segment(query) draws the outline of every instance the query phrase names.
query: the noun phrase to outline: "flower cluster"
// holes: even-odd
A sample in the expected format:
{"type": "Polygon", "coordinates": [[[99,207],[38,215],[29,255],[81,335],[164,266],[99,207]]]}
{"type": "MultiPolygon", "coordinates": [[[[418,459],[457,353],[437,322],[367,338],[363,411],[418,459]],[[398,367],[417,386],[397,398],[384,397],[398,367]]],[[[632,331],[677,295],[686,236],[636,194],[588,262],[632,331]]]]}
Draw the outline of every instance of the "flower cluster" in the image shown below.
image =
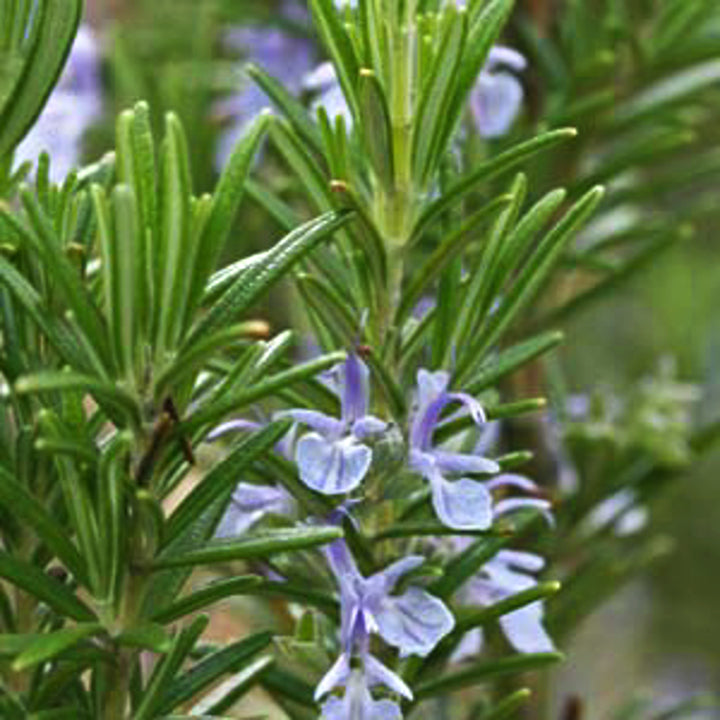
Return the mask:
{"type": "Polygon", "coordinates": [[[398,561],[367,579],[360,573],[344,541],[335,541],[326,551],[326,557],[339,587],[341,606],[340,656],[318,685],[314,695],[320,700],[336,687],[345,686],[343,698],[332,696],[323,705],[324,717],[330,720],[385,718],[400,718],[399,706],[388,700],[374,700],[369,689],[379,684],[408,699],[412,699],[412,692],[403,680],[370,653],[370,636],[376,634],[399,651],[401,658],[413,655],[426,656],[454,626],[453,616],[441,601],[420,588],[412,586],[399,596],[391,594],[401,578],[422,565],[424,557],[410,556],[398,561]]]}

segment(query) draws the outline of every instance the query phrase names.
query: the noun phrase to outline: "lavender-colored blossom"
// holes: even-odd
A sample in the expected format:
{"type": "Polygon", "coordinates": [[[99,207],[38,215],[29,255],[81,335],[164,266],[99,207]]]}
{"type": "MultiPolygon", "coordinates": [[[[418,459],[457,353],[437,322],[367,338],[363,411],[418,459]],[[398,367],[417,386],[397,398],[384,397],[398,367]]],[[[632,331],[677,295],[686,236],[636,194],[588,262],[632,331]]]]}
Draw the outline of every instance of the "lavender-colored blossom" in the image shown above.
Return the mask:
{"type": "Polygon", "coordinates": [[[81,156],[81,142],[86,131],[98,118],[102,111],[102,92],[100,78],[100,55],[96,38],[88,25],[82,25],[78,31],[65,67],[58,83],[33,127],[16,149],[14,162],[18,165],[26,160],[35,163],[41,152],[52,150],[52,162],[50,168],[50,179],[54,182],[61,182],[70,171],[79,164],[81,156]]]}
{"type": "Polygon", "coordinates": [[[524,95],[523,87],[514,74],[502,68],[507,68],[519,73],[526,68],[527,62],[521,54],[507,47],[495,46],[490,51],[485,65],[480,73],[470,96],[470,107],[479,134],[487,138],[495,138],[506,134],[520,111],[524,95]]]}
{"type": "Polygon", "coordinates": [[[371,695],[370,688],[383,683],[378,679],[360,670],[352,670],[348,669],[347,675],[342,678],[341,682],[346,688],[343,697],[331,696],[322,706],[322,720],[402,720],[402,713],[400,707],[394,702],[388,699],[376,700],[371,695]]]}
{"type": "Polygon", "coordinates": [[[409,468],[427,479],[430,483],[433,506],[438,517],[444,525],[456,529],[489,529],[494,518],[522,508],[531,507],[547,515],[551,522],[549,501],[536,497],[505,497],[495,502],[492,492],[502,488],[511,488],[530,493],[538,493],[538,487],[530,479],[514,474],[499,474],[483,482],[464,477],[453,480],[453,476],[467,474],[493,474],[499,472],[500,466],[494,461],[481,455],[450,452],[433,445],[433,434],[441,422],[441,416],[450,405],[458,403],[464,405],[477,425],[484,425],[487,419],[480,403],[468,393],[448,391],[450,375],[444,371],[432,372],[422,369],[418,373],[418,391],[417,404],[410,430],[409,468]]]}
{"type": "MultiPolygon", "coordinates": [[[[533,553],[510,550],[501,550],[491,560],[484,564],[479,573],[468,581],[458,593],[458,598],[463,604],[486,606],[494,604],[537,585],[537,581],[533,574],[541,571],[545,564],[543,558],[533,553]]],[[[507,639],[514,649],[522,653],[550,652],[554,650],[554,645],[543,625],[543,605],[541,601],[537,601],[499,617],[499,623],[507,639]]],[[[476,629],[467,634],[456,651],[454,659],[459,660],[479,652],[482,645],[482,630],[476,629]]]]}
{"type": "Polygon", "coordinates": [[[355,708],[359,718],[400,717],[393,703],[377,703],[372,699],[368,688],[380,684],[411,700],[413,694],[402,679],[372,656],[369,651],[370,634],[377,634],[400,651],[401,658],[410,655],[427,656],[442,638],[454,628],[454,618],[446,606],[437,598],[417,587],[411,587],[400,595],[391,595],[400,578],[425,563],[422,556],[411,556],[398,561],[367,579],[360,573],[345,542],[340,540],[332,543],[325,551],[331,569],[339,585],[341,608],[341,655],[317,686],[315,694],[316,699],[322,698],[334,688],[345,684],[346,690],[342,700],[332,699],[325,704],[324,711],[327,718],[344,718],[357,716],[339,714],[344,710],[355,708]],[[352,658],[360,660],[361,670],[359,675],[350,667],[352,658]],[[387,714],[372,715],[371,710],[387,714]]]}
{"type": "MultiPolygon", "coordinates": [[[[234,537],[242,534],[268,514],[291,516],[295,514],[297,507],[294,497],[282,486],[269,486],[240,482],[234,491],[229,505],[216,531],[216,537],[234,537]]],[[[207,440],[212,442],[230,433],[256,431],[263,428],[263,423],[242,419],[236,419],[221,424],[208,434],[207,440]]],[[[275,450],[290,460],[294,431],[290,431],[275,446],[275,450]]]]}
{"type": "MultiPolygon", "coordinates": [[[[275,28],[253,27],[243,27],[230,30],[226,37],[226,44],[232,49],[242,52],[247,60],[254,62],[282,83],[289,92],[297,93],[301,90],[303,77],[311,70],[315,62],[313,44],[306,38],[292,35],[275,28]]],[[[216,112],[219,116],[232,118],[232,125],[220,136],[217,157],[218,167],[222,166],[249,122],[272,104],[263,91],[253,82],[248,82],[241,92],[217,105],[216,112]]],[[[294,9],[288,8],[285,13],[290,15],[294,9]]]]}
{"type": "Polygon", "coordinates": [[[302,481],[312,489],[327,495],[345,494],[355,489],[367,474],[372,461],[372,450],[364,441],[385,431],[388,425],[378,418],[368,414],[369,394],[369,370],[354,353],[349,353],[345,363],[335,369],[339,377],[339,391],[341,402],[341,417],[337,418],[318,411],[306,409],[293,409],[281,413],[311,428],[312,432],[305,434],[297,443],[295,457],[302,481]]]}
{"type": "Polygon", "coordinates": [[[480,403],[467,393],[448,392],[449,374],[442,371],[432,373],[422,369],[418,373],[418,392],[417,405],[410,430],[409,466],[428,480],[431,486],[433,506],[438,517],[445,525],[458,529],[487,529],[492,525],[493,514],[491,493],[484,483],[464,477],[453,481],[447,475],[463,473],[486,474],[497,473],[500,468],[496,462],[480,456],[447,452],[433,446],[433,434],[445,409],[453,403],[461,403],[468,409],[475,422],[479,425],[487,421],[480,403]]]}
{"type": "Polygon", "coordinates": [[[237,486],[232,496],[231,502],[223,517],[216,533],[216,537],[232,537],[240,535],[247,531],[250,527],[269,514],[292,516],[296,510],[296,502],[292,495],[282,486],[265,486],[241,482],[237,486]]]}
{"type": "Polygon", "coordinates": [[[331,62],[324,62],[304,76],[302,83],[302,88],[314,96],[310,105],[311,111],[315,115],[320,107],[324,108],[331,122],[338,116],[342,117],[347,129],[351,129],[353,125],[353,117],[339,81],[334,67],[331,62]]]}
{"type": "Polygon", "coordinates": [[[589,535],[612,525],[615,534],[620,537],[631,535],[641,531],[648,523],[648,511],[645,506],[638,504],[636,492],[630,488],[624,488],[606,498],[593,508],[583,522],[583,528],[589,535]]]}

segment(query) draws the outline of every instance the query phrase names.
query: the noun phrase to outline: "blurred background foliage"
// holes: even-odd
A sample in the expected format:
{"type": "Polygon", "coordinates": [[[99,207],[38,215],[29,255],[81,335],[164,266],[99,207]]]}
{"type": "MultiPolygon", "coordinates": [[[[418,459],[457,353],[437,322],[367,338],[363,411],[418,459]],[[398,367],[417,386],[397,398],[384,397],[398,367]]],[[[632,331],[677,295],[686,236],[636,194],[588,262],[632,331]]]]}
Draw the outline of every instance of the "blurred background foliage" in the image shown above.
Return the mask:
{"type": "MultiPolygon", "coordinates": [[[[717,268],[720,172],[718,113],[720,100],[720,18],[715,1],[674,3],[657,0],[527,0],[519,2],[505,42],[525,53],[530,65],[522,77],[527,96],[521,124],[498,144],[513,143],[528,127],[576,125],[580,138],[565,155],[553,153],[554,167],[533,166],[530,187],[538,196],[565,180],[582,187],[612,177],[612,159],[637,151],[639,168],[634,178],[612,178],[619,184],[610,200],[619,212],[604,215],[604,223],[627,223],[623,210],[642,205],[644,235],[662,234],[669,219],[693,214],[693,227],[682,228],[682,239],[653,257],[632,279],[566,320],[567,338],[552,369],[572,393],[592,391],[604,399],[638,392],[643,379],[658,373],[658,356],[674,363],[678,379],[704,388],[693,410],[701,420],[715,419],[720,398],[720,273],[717,268]],[[680,98],[671,122],[653,126],[649,137],[633,134],[632,116],[645,110],[630,101],[669,69],[699,64],[705,74],[699,94],[680,98]]],[[[148,99],[158,128],[167,109],[177,111],[188,134],[195,188],[202,191],[213,186],[225,135],[257,101],[239,65],[250,57],[278,75],[299,92],[301,75],[323,55],[312,39],[302,3],[256,0],[88,0],[87,14],[102,51],[103,118],[85,133],[82,152],[89,162],[113,146],[113,117],[138,99],[148,99]],[[297,41],[296,54],[280,55],[280,45],[259,42],[254,30],[267,27],[297,41]]],[[[595,719],[637,694],[649,690],[670,701],[694,690],[720,686],[720,483],[720,451],[709,455],[662,497],[652,518],[655,532],[673,538],[672,550],[656,560],[651,569],[589,618],[570,646],[570,659],[554,675],[557,704],[573,717],[567,697],[581,696],[595,719]]],[[[225,251],[233,258],[264,248],[283,231],[249,195],[238,217],[242,220],[225,251]]],[[[293,179],[269,146],[256,173],[281,196],[296,202],[293,179]]],[[[264,308],[276,325],[286,324],[287,298],[277,294],[264,308]]],[[[571,266],[561,283],[580,284],[598,267],[571,266]]],[[[467,149],[481,158],[486,149],[480,146],[467,149]]]]}

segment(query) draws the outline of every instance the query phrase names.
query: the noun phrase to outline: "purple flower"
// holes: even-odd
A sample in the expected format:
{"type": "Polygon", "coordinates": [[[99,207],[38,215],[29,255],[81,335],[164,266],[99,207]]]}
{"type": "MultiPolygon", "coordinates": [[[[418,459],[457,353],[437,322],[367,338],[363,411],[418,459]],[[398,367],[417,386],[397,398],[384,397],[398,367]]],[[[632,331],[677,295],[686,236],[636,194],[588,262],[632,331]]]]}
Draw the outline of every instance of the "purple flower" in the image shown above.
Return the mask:
{"type": "MultiPolygon", "coordinates": [[[[384,683],[383,677],[375,674],[366,666],[361,670],[357,669],[351,670],[348,664],[343,675],[338,676],[338,685],[345,685],[345,692],[342,698],[335,696],[329,697],[322,705],[322,720],[402,720],[402,713],[399,706],[391,700],[375,700],[370,693],[370,688],[384,683]]],[[[375,660],[370,655],[369,659],[375,660]]]]}
{"type": "MultiPolygon", "coordinates": [[[[373,657],[369,651],[370,634],[377,634],[390,644],[399,649],[401,658],[410,655],[426,656],[454,626],[454,618],[446,606],[438,599],[418,587],[410,587],[401,595],[390,595],[401,578],[424,563],[422,556],[411,556],[398,561],[367,579],[360,573],[345,542],[340,540],[333,542],[325,552],[340,589],[341,613],[341,655],[317,686],[315,695],[317,700],[339,685],[346,685],[346,691],[342,701],[334,699],[325,704],[325,712],[336,713],[351,707],[365,713],[356,716],[369,719],[377,716],[368,713],[373,709],[387,713],[376,717],[400,717],[391,705],[374,702],[367,689],[379,683],[410,699],[413,695],[402,679],[373,657]],[[350,665],[352,657],[361,660],[362,678],[354,675],[350,665]]],[[[329,714],[329,718],[356,717],[352,715],[329,714]]]]}
{"type": "Polygon", "coordinates": [[[315,96],[310,105],[311,112],[316,115],[319,108],[323,107],[332,122],[338,115],[342,117],[348,130],[353,127],[353,116],[346,100],[334,67],[331,62],[324,62],[305,75],[302,82],[302,88],[315,96]]]}
{"type": "Polygon", "coordinates": [[[497,473],[500,469],[497,463],[481,456],[449,452],[432,446],[433,434],[445,409],[453,403],[461,403],[467,408],[478,426],[487,420],[480,403],[467,393],[448,392],[449,374],[442,371],[432,373],[422,369],[417,373],[418,391],[417,406],[410,430],[409,467],[429,480],[431,488],[433,506],[438,517],[446,526],[458,529],[486,529],[491,526],[493,518],[492,495],[484,483],[464,477],[453,481],[448,479],[448,475],[462,473],[485,474],[497,473]]]}
{"type": "Polygon", "coordinates": [[[524,507],[530,507],[542,511],[552,523],[549,501],[540,498],[508,497],[495,501],[491,492],[500,488],[515,488],[524,492],[537,493],[539,488],[529,479],[515,474],[501,474],[483,482],[464,477],[450,479],[455,475],[466,473],[475,474],[491,474],[499,472],[500,466],[494,461],[476,454],[454,453],[433,446],[433,435],[441,420],[442,413],[450,404],[460,403],[467,408],[476,424],[480,425],[486,422],[485,414],[479,402],[469,394],[448,391],[449,374],[443,371],[432,372],[422,369],[418,373],[418,400],[410,431],[409,467],[429,480],[433,506],[438,517],[444,525],[458,530],[469,529],[484,530],[490,528],[494,518],[524,507]]]}
{"type": "MultiPolygon", "coordinates": [[[[252,27],[243,27],[231,30],[227,35],[226,43],[232,48],[242,51],[247,59],[256,63],[278,80],[291,92],[300,92],[302,79],[311,69],[315,63],[313,46],[307,38],[293,36],[274,28],[252,27]]],[[[254,82],[250,83],[238,94],[218,104],[217,109],[219,115],[232,117],[233,123],[221,137],[217,155],[218,165],[222,166],[247,124],[272,103],[263,92],[254,82]]],[[[285,14],[289,14],[293,11],[288,8],[285,14]]]]}
{"type": "MultiPolygon", "coordinates": [[[[530,573],[538,573],[544,566],[544,559],[533,553],[510,550],[501,550],[481,568],[480,572],[466,583],[459,592],[459,600],[465,604],[486,606],[494,604],[537,585],[537,579],[530,573]]],[[[543,625],[543,605],[541,601],[537,601],[499,617],[499,623],[506,637],[516,651],[523,653],[550,652],[554,650],[554,645],[543,625]]],[[[467,634],[456,651],[454,659],[458,660],[477,653],[482,646],[482,630],[476,629],[467,634]]],[[[466,538],[457,542],[467,542],[466,538]]]]}
{"type": "Polygon", "coordinates": [[[34,163],[41,152],[52,151],[52,162],[50,168],[50,177],[53,182],[61,182],[70,171],[79,164],[82,149],[81,142],[86,131],[102,113],[102,91],[100,79],[100,56],[97,42],[89,26],[83,24],[79,29],[62,75],[35,124],[16,149],[15,162],[19,164],[28,160],[34,163]]]}
{"type": "Polygon", "coordinates": [[[523,87],[514,74],[501,69],[505,67],[520,73],[526,68],[527,62],[521,54],[507,47],[496,46],[491,49],[485,64],[470,95],[470,106],[479,134],[487,138],[495,138],[506,134],[520,111],[524,95],[523,87]]]}
{"type": "MultiPolygon", "coordinates": [[[[240,482],[234,491],[229,505],[216,532],[216,537],[234,537],[242,534],[268,514],[292,516],[298,507],[294,498],[283,486],[266,486],[240,482]]],[[[221,424],[208,434],[207,440],[212,442],[230,433],[260,430],[265,425],[261,423],[244,419],[236,419],[221,424]]],[[[290,430],[275,446],[276,451],[290,460],[294,432],[290,430]]]]}
{"type": "Polygon", "coordinates": [[[292,495],[282,486],[265,486],[241,482],[236,487],[233,493],[231,501],[221,521],[216,533],[216,537],[234,537],[242,534],[268,514],[290,516],[294,514],[296,509],[296,502],[292,495]]]}
{"type": "Polygon", "coordinates": [[[369,470],[372,460],[372,449],[362,442],[372,436],[384,432],[387,427],[386,423],[368,413],[369,395],[369,371],[362,361],[353,353],[349,353],[345,363],[334,370],[340,374],[341,418],[336,418],[315,410],[303,409],[288,410],[280,414],[291,417],[298,422],[311,428],[314,432],[306,433],[297,443],[295,457],[302,481],[312,489],[324,494],[332,495],[349,493],[359,485],[369,470]]]}
{"type": "Polygon", "coordinates": [[[583,530],[588,534],[592,534],[612,525],[616,535],[620,537],[628,536],[641,531],[648,523],[648,511],[646,507],[638,503],[637,494],[633,489],[626,487],[603,500],[594,507],[582,523],[583,530]]]}

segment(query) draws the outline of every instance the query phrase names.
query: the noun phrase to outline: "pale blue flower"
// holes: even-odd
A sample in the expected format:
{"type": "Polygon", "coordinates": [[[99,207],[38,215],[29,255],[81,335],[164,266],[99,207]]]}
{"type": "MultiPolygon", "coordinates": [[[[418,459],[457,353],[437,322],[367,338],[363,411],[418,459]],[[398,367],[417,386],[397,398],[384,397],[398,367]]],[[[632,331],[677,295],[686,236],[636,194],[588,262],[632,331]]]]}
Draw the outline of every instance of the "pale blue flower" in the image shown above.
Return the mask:
{"type": "Polygon", "coordinates": [[[353,125],[353,117],[336,74],[335,68],[331,62],[324,62],[304,76],[302,83],[303,89],[313,95],[310,108],[314,116],[320,107],[324,108],[332,123],[337,116],[341,116],[348,131],[353,125]]]}
{"type": "Polygon", "coordinates": [[[282,486],[266,486],[240,482],[234,491],[229,505],[216,532],[216,537],[234,537],[244,533],[257,522],[270,514],[288,517],[295,514],[297,507],[294,497],[282,486]]]}
{"type": "Polygon", "coordinates": [[[372,450],[364,441],[385,431],[388,425],[378,418],[368,414],[369,394],[369,370],[354,353],[349,353],[345,363],[334,370],[339,376],[339,393],[341,401],[341,414],[339,418],[309,409],[296,409],[285,411],[281,414],[311,428],[312,432],[307,433],[297,442],[295,457],[302,481],[312,489],[327,495],[346,494],[357,488],[369,470],[372,460],[372,450]]]}
{"type": "Polygon", "coordinates": [[[355,709],[359,718],[374,718],[370,711],[384,712],[379,717],[400,717],[394,703],[378,703],[371,698],[368,688],[380,684],[405,697],[412,699],[412,693],[402,679],[372,656],[369,651],[370,635],[376,634],[398,649],[402,658],[411,655],[427,656],[442,638],[454,628],[454,618],[442,601],[418,587],[412,586],[400,595],[391,595],[400,578],[426,562],[422,556],[411,556],[398,561],[367,579],[360,573],[345,542],[341,540],[332,543],[325,551],[328,562],[340,588],[341,616],[341,655],[317,686],[315,695],[316,699],[322,698],[334,688],[345,684],[346,690],[342,700],[332,699],[323,706],[327,718],[354,718],[356,715],[341,715],[341,711],[355,709]],[[360,675],[354,674],[351,664],[352,658],[360,662],[360,675]]]}
{"type": "Polygon", "coordinates": [[[461,403],[468,409],[474,421],[479,425],[487,421],[480,403],[467,393],[448,392],[449,374],[443,371],[433,373],[422,369],[417,373],[418,391],[417,404],[410,430],[409,467],[429,480],[433,506],[438,517],[446,526],[458,529],[486,529],[491,526],[493,518],[492,495],[484,483],[464,477],[451,481],[448,476],[465,473],[480,474],[496,474],[500,468],[496,462],[482,456],[449,452],[433,446],[433,434],[446,408],[455,403],[461,403]]]}
{"type": "MultiPolygon", "coordinates": [[[[230,502],[216,532],[216,537],[232,537],[240,535],[269,514],[280,515],[288,517],[296,514],[297,504],[294,497],[282,486],[269,486],[240,482],[234,491],[230,502]]],[[[263,423],[242,419],[236,419],[221,424],[208,434],[207,440],[213,442],[229,433],[255,431],[264,428],[263,423]]],[[[275,444],[275,451],[290,460],[294,432],[294,428],[275,444]]]]}
{"type": "MultiPolygon", "coordinates": [[[[291,35],[276,28],[258,27],[237,27],[227,33],[225,41],[229,48],[242,52],[246,60],[254,62],[282,83],[289,92],[299,92],[302,86],[302,79],[316,63],[314,47],[307,38],[291,35]]],[[[248,123],[264,110],[272,105],[269,99],[255,82],[249,81],[240,92],[216,105],[215,114],[222,118],[231,118],[231,125],[220,136],[216,163],[219,168],[223,166],[248,123]]],[[[284,14],[290,13],[292,9],[284,8],[284,14]]]]}
{"type": "MultiPolygon", "coordinates": [[[[489,561],[482,566],[481,570],[462,587],[458,594],[458,600],[466,605],[489,606],[536,586],[537,581],[533,574],[543,569],[545,563],[542,557],[529,552],[510,550],[501,550],[489,561]]],[[[555,647],[543,624],[543,601],[537,601],[499,617],[499,623],[508,641],[515,650],[522,653],[553,652],[555,647]]],[[[453,657],[458,661],[479,652],[482,646],[482,630],[476,629],[466,635],[453,657]]],[[[458,539],[458,547],[467,543],[468,539],[458,539]]]]}
{"type": "Polygon", "coordinates": [[[496,46],[490,50],[486,63],[481,72],[470,95],[470,106],[477,129],[481,136],[488,138],[495,138],[506,134],[521,110],[524,94],[523,87],[515,75],[505,69],[520,72],[526,68],[527,62],[521,54],[511,48],[496,46]]]}
{"type": "Polygon", "coordinates": [[[594,507],[582,523],[583,530],[588,534],[593,534],[606,528],[612,526],[614,533],[620,537],[632,535],[644,529],[647,524],[649,514],[646,507],[638,503],[637,493],[634,489],[626,487],[604,499],[594,507]]]}
{"type": "Polygon", "coordinates": [[[461,530],[485,530],[490,528],[495,518],[521,508],[531,507],[545,514],[551,522],[550,502],[538,497],[505,497],[497,501],[493,497],[492,491],[502,488],[514,488],[525,492],[537,494],[539,490],[535,483],[521,475],[505,473],[484,481],[463,477],[464,474],[492,474],[500,472],[500,467],[495,461],[477,454],[450,452],[433,445],[433,433],[441,423],[441,416],[449,406],[459,403],[466,408],[477,425],[484,425],[487,419],[479,402],[467,393],[448,391],[450,375],[444,371],[432,372],[422,369],[418,373],[417,403],[410,429],[408,462],[410,469],[420,474],[429,481],[432,495],[432,503],[437,516],[445,526],[461,530]]]}
{"type": "Polygon", "coordinates": [[[14,158],[16,166],[26,161],[35,162],[42,151],[51,151],[50,179],[57,183],[62,181],[72,169],[80,165],[83,136],[91,125],[98,119],[102,112],[102,89],[100,79],[100,53],[97,41],[89,26],[83,24],[78,31],[65,67],[57,84],[35,124],[16,149],[14,158]]]}
{"type": "Polygon", "coordinates": [[[366,666],[362,669],[351,670],[348,664],[343,675],[338,675],[338,684],[346,687],[343,697],[331,696],[322,704],[322,720],[402,720],[402,713],[398,704],[388,699],[376,700],[371,696],[370,688],[384,684],[382,678],[373,674],[371,670],[366,666]]]}

